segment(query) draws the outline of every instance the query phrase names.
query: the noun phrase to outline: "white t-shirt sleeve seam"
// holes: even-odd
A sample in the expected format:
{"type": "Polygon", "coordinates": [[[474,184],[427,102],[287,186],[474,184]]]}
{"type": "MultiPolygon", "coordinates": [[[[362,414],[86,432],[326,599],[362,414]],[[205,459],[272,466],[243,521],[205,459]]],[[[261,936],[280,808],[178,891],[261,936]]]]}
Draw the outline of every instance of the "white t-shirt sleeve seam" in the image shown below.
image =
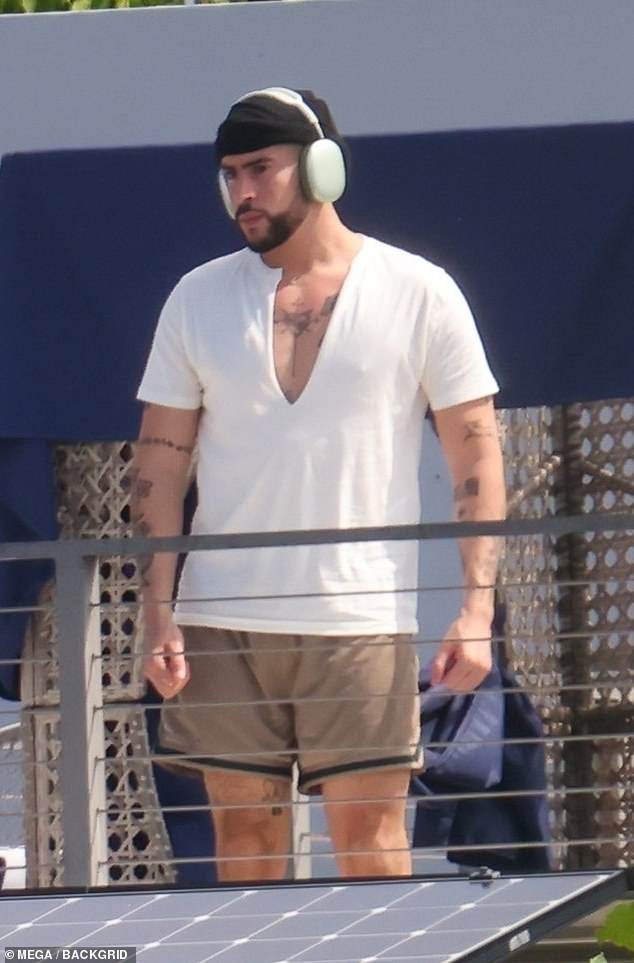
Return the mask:
{"type": "Polygon", "coordinates": [[[154,404],[186,410],[198,410],[200,403],[192,404],[192,398],[167,393],[157,389],[152,386],[148,386],[137,393],[137,399],[143,403],[154,404]]]}
{"type": "Polygon", "coordinates": [[[192,410],[198,409],[202,402],[202,390],[196,371],[191,363],[187,346],[186,329],[186,310],[183,301],[182,283],[179,283],[172,291],[166,301],[161,312],[143,377],[137,393],[137,398],[142,401],[192,410]]]}
{"type": "Polygon", "coordinates": [[[433,410],[438,410],[497,394],[499,388],[489,366],[483,345],[470,308],[462,292],[454,280],[442,269],[439,275],[439,283],[429,308],[423,370],[421,381],[423,389],[433,410]]]}

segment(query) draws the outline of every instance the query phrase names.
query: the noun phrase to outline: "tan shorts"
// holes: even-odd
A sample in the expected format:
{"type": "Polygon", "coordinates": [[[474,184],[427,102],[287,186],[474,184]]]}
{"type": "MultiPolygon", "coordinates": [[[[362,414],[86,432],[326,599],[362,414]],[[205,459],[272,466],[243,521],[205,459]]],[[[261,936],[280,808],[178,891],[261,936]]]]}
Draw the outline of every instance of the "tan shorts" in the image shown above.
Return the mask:
{"type": "Polygon", "coordinates": [[[192,678],[177,698],[163,704],[159,734],[159,752],[180,757],[171,759],[170,764],[229,770],[291,779],[293,763],[298,763],[300,790],[317,793],[323,780],[340,774],[384,768],[421,769],[417,654],[410,635],[358,637],[267,634],[188,626],[183,629],[192,678]]]}

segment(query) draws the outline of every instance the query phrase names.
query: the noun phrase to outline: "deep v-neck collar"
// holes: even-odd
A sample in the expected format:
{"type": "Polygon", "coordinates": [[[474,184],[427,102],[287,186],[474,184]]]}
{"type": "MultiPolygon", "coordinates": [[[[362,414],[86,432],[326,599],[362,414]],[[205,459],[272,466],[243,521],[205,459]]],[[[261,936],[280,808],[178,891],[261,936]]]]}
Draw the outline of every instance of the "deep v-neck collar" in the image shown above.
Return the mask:
{"type": "Polygon", "coordinates": [[[268,372],[276,393],[287,408],[296,410],[307,394],[314,390],[313,383],[319,379],[321,369],[326,366],[328,357],[337,339],[336,331],[340,324],[340,319],[351,291],[355,285],[355,278],[359,270],[367,245],[367,239],[364,235],[361,245],[351,261],[347,272],[342,282],[332,314],[305,385],[295,400],[291,401],[284,392],[280,383],[275,363],[274,346],[274,312],[277,289],[282,277],[282,270],[278,268],[269,268],[258,255],[257,261],[267,285],[267,310],[264,316],[266,327],[266,343],[268,372]]]}

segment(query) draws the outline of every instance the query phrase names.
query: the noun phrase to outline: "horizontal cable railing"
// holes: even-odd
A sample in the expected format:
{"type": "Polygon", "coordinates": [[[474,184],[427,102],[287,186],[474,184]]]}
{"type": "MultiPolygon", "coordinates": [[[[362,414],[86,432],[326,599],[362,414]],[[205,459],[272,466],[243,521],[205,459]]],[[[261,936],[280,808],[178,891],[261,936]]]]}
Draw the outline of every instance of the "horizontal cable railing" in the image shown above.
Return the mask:
{"type": "MultiPolygon", "coordinates": [[[[146,552],[189,552],[384,540],[452,540],[487,534],[522,540],[537,535],[553,540],[572,534],[591,538],[595,533],[634,536],[634,516],[630,513],[593,512],[586,514],[472,523],[443,523],[303,532],[269,532],[159,538],[70,538],[52,542],[0,544],[0,564],[50,558],[55,566],[54,589],[33,606],[6,607],[4,614],[25,613],[54,625],[54,643],[35,644],[18,659],[1,658],[2,666],[20,662],[23,680],[19,730],[11,726],[0,745],[0,786],[6,784],[2,774],[20,771],[17,789],[0,790],[0,843],[5,822],[19,820],[23,800],[26,825],[25,867],[34,885],[109,885],[120,880],[173,880],[184,865],[213,864],[214,853],[184,855],[172,852],[164,820],[176,814],[207,815],[206,803],[164,804],[158,798],[152,773],[166,758],[155,751],[146,731],[146,716],[156,708],[142,702],[142,653],[136,626],[142,615],[135,585],[118,594],[103,584],[101,568],[114,558],[129,560],[146,552]],[[124,640],[115,650],[104,644],[104,619],[125,623],[124,640]]],[[[634,583],[632,569],[556,580],[545,570],[525,581],[514,572],[501,586],[508,612],[505,632],[495,638],[501,652],[510,639],[516,647],[511,682],[491,685],[486,696],[503,699],[511,694],[528,698],[540,716],[542,729],[537,735],[462,738],[463,749],[538,747],[544,752],[543,785],[524,789],[495,784],[476,791],[470,786],[441,787],[423,796],[412,791],[408,800],[409,831],[428,805],[463,805],[486,798],[502,806],[538,799],[546,800],[550,830],[547,837],[485,842],[488,854],[549,849],[554,869],[589,860],[632,866],[634,859],[634,624],[631,600],[634,583]],[[582,591],[591,599],[599,586],[622,601],[619,619],[572,628],[560,625],[555,607],[568,590],[582,591]],[[513,625],[519,610],[543,614],[544,599],[555,608],[545,640],[542,626],[513,625]],[[581,664],[584,678],[569,678],[559,653],[563,646],[581,664]],[[582,826],[572,823],[568,807],[581,806],[588,817],[582,826]],[[537,652],[551,661],[522,664],[521,650],[537,652]],[[583,772],[576,772],[566,753],[583,753],[583,772]],[[603,652],[600,665],[587,656],[594,649],[603,652]]],[[[332,875],[332,854],[320,804],[297,795],[290,802],[296,827],[288,853],[296,876],[332,875]]],[[[414,866],[436,865],[446,857],[447,845],[414,847],[414,866]]],[[[481,852],[483,843],[458,841],[451,844],[454,864],[481,852]]],[[[460,586],[417,585],[408,590],[425,601],[428,595],[456,591],[460,586]]],[[[441,752],[452,747],[452,741],[427,737],[424,748],[441,752]]],[[[170,755],[170,762],[196,762],[196,753],[170,755]]],[[[427,650],[434,639],[421,636],[417,641],[427,650]]],[[[178,705],[163,704],[166,713],[179,711],[178,705]]]]}

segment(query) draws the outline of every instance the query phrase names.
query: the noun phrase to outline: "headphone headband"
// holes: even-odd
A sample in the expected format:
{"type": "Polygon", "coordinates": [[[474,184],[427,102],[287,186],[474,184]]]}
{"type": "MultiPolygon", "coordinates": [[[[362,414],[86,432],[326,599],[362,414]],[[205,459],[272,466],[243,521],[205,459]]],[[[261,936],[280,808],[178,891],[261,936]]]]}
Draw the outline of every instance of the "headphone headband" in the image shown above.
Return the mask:
{"type": "Polygon", "coordinates": [[[235,103],[237,104],[258,96],[265,96],[274,98],[280,102],[294,107],[298,109],[315,129],[320,139],[326,139],[318,118],[314,111],[313,111],[298,92],[289,88],[281,87],[270,87],[252,91],[240,97],[235,103]]]}

